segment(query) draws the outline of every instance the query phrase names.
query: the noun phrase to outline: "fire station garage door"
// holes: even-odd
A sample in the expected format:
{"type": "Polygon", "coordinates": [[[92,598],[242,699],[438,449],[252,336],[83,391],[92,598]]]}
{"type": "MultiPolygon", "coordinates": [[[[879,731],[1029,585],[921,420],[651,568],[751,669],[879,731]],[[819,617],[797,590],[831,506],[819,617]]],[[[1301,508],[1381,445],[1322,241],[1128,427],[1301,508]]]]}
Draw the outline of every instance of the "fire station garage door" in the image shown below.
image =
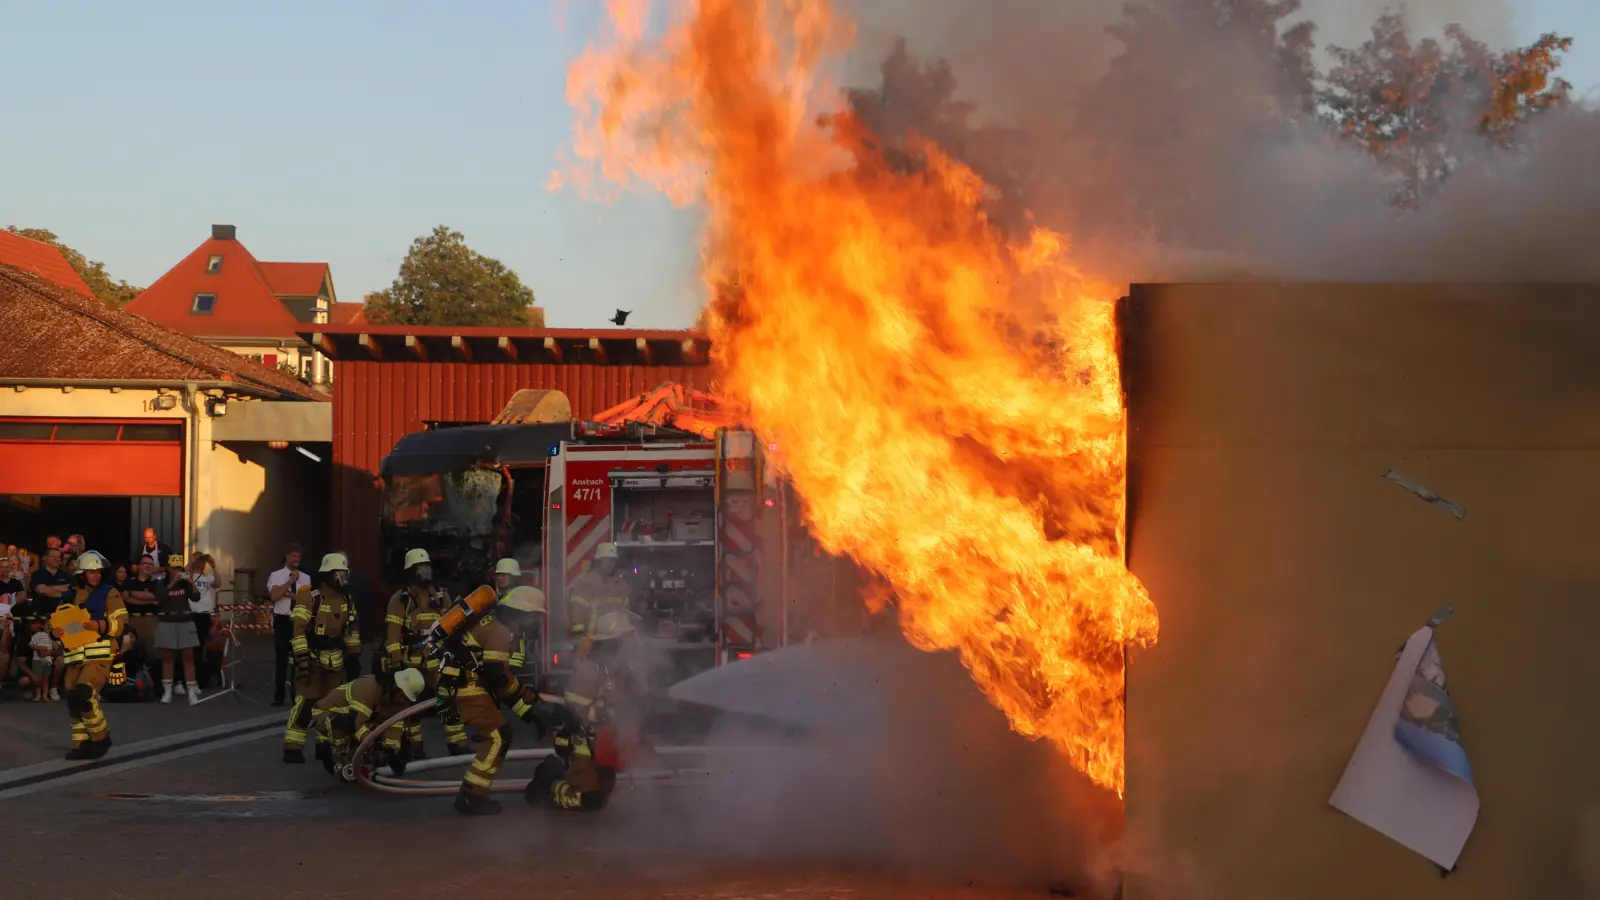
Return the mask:
{"type": "Polygon", "coordinates": [[[181,497],[183,484],[183,423],[169,422],[66,419],[0,419],[0,495],[127,497],[181,497]]]}

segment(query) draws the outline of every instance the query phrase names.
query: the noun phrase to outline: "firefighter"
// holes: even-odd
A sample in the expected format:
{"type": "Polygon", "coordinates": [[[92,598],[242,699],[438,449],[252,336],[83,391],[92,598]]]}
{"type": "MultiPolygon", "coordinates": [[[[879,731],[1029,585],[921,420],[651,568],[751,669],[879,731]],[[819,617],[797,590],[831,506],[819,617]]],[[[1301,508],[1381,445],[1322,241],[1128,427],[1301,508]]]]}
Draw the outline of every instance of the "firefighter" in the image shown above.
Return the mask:
{"type": "Polygon", "coordinates": [[[568,636],[578,642],[578,654],[580,658],[588,649],[591,642],[591,634],[600,616],[613,611],[627,612],[630,606],[631,586],[617,571],[618,559],[617,549],[614,544],[608,542],[598,545],[588,570],[574,580],[568,591],[567,611],[569,627],[568,636]]]}
{"type": "MultiPolygon", "coordinates": [[[[430,631],[450,602],[449,596],[433,582],[431,558],[425,549],[408,550],[404,558],[406,584],[390,598],[386,615],[385,665],[392,672],[408,666],[421,669],[427,679],[429,693],[436,692],[439,672],[439,658],[426,658],[418,642],[430,631]]],[[[420,716],[406,724],[407,748],[411,759],[426,759],[420,716]]],[[[464,755],[470,752],[464,729],[459,725],[449,725],[444,729],[450,755],[464,755]]]]}
{"type": "Polygon", "coordinates": [[[296,596],[291,614],[293,634],[291,648],[294,657],[296,698],[289,714],[283,747],[283,762],[297,764],[305,763],[303,749],[315,704],[343,682],[345,673],[352,670],[359,676],[361,643],[356,611],[347,593],[349,563],[342,553],[328,553],[320,563],[317,587],[302,586],[296,596]]]}
{"type": "Polygon", "coordinates": [[[550,805],[563,810],[596,811],[605,806],[615,786],[619,761],[617,752],[619,727],[631,740],[637,733],[634,711],[627,708],[626,697],[642,693],[642,683],[625,660],[627,644],[635,632],[632,613],[614,610],[601,616],[591,634],[592,646],[573,669],[553,731],[555,754],[541,762],[525,791],[525,800],[531,805],[550,805]]]}
{"type": "MultiPolygon", "coordinates": [[[[441,718],[448,724],[458,722],[468,727],[480,748],[465,774],[454,807],[463,814],[498,814],[501,806],[491,798],[493,782],[508,751],[511,732],[498,707],[506,702],[523,721],[534,725],[541,740],[548,732],[556,711],[551,704],[542,703],[534,689],[521,684],[509,664],[517,633],[531,627],[544,611],[543,595],[533,588],[517,587],[501,592],[494,609],[445,643],[437,696],[441,718]]],[[[495,590],[485,584],[467,598],[467,605],[479,608],[489,598],[476,595],[495,590]]]]}
{"type": "MultiPolygon", "coordinates": [[[[72,750],[65,755],[69,760],[92,760],[104,757],[113,743],[100,705],[99,692],[108,678],[120,637],[126,625],[127,613],[121,594],[110,582],[105,557],[92,550],[79,558],[73,593],[65,595],[65,602],[81,608],[87,612],[98,639],[65,652],[62,662],[64,669],[63,687],[72,724],[72,750]]],[[[58,640],[66,636],[63,629],[54,629],[58,640]]]]}
{"type": "MultiPolygon", "coordinates": [[[[421,670],[413,667],[386,671],[358,678],[334,689],[316,703],[313,716],[318,737],[316,753],[326,769],[347,783],[354,780],[353,760],[349,757],[371,730],[424,695],[427,688],[426,678],[421,670]]],[[[374,767],[388,764],[396,775],[404,775],[407,759],[402,755],[398,728],[383,737],[380,754],[373,756],[374,767]]]]}

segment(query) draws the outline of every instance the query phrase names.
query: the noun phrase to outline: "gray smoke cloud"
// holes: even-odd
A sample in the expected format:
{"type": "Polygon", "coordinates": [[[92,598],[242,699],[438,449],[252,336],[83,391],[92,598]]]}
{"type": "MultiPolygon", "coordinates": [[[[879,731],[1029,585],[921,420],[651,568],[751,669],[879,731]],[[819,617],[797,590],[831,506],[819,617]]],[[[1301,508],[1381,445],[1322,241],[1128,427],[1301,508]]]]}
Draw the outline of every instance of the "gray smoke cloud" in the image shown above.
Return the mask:
{"type": "MultiPolygon", "coordinates": [[[[1332,141],[1318,128],[1288,134],[1267,122],[1281,78],[1268,48],[1180,27],[1143,30],[1137,66],[1107,76],[1123,45],[1106,30],[1123,16],[1120,0],[1040,4],[1028,0],[883,2],[858,0],[846,6],[861,24],[849,75],[854,83],[877,88],[881,62],[902,37],[917,60],[946,60],[975,118],[1014,133],[1001,150],[964,156],[981,174],[1016,182],[1022,203],[1040,223],[1068,232],[1091,267],[1132,280],[1196,280],[1221,279],[1574,281],[1600,279],[1600,257],[1585,247],[1600,212],[1600,172],[1590,162],[1600,137],[1600,115],[1577,106],[1524,129],[1530,145],[1520,156],[1467,150],[1444,193],[1413,214],[1400,214],[1385,202],[1390,189],[1378,167],[1353,145],[1332,141]]],[[[1508,3],[1430,0],[1403,6],[1415,37],[1438,35],[1456,23],[1495,50],[1508,46],[1513,13],[1508,3]]],[[[1379,0],[1310,0],[1289,22],[1314,22],[1318,66],[1327,68],[1326,45],[1359,45],[1388,4],[1379,0]]]]}

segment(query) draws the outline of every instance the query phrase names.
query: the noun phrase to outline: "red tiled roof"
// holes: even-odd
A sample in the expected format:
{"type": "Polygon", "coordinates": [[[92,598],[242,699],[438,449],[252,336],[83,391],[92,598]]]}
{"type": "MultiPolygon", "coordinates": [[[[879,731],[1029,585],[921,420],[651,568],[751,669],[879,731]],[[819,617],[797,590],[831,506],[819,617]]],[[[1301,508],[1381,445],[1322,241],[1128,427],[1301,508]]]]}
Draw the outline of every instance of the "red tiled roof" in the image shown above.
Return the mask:
{"type": "Polygon", "coordinates": [[[330,312],[329,324],[335,325],[358,324],[363,324],[367,322],[364,312],[364,304],[351,302],[340,302],[333,305],[330,312]]]}
{"type": "Polygon", "coordinates": [[[292,338],[299,323],[282,303],[254,256],[237,240],[212,238],[208,239],[126,306],[126,310],[168,328],[197,337],[292,338]],[[194,313],[195,297],[206,293],[216,297],[210,313],[194,313]],[[220,269],[214,274],[206,272],[211,256],[222,256],[220,269]]]}
{"type": "Polygon", "coordinates": [[[270,287],[278,296],[313,297],[319,295],[329,271],[328,263],[276,262],[263,262],[257,263],[270,287]]]}
{"type": "Polygon", "coordinates": [[[35,275],[55,284],[91,297],[92,292],[58,247],[0,229],[0,265],[12,266],[35,275]]]}
{"type": "Polygon", "coordinates": [[[140,380],[190,380],[234,382],[242,390],[281,398],[326,401],[327,397],[289,375],[109,306],[90,296],[71,291],[15,267],[0,265],[0,379],[48,378],[91,381],[140,380]]]}

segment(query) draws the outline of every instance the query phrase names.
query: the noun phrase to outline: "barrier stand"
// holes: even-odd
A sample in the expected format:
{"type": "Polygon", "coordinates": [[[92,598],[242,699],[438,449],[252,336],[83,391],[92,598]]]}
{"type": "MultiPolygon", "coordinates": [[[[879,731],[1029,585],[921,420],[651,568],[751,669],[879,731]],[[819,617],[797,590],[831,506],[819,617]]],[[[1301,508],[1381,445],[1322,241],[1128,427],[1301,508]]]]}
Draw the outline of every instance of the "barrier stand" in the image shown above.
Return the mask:
{"type": "MultiPolygon", "coordinates": [[[[430,781],[397,777],[388,769],[378,773],[366,760],[375,744],[392,726],[434,707],[435,701],[430,699],[418,703],[392,716],[378,727],[371,730],[358,746],[347,764],[355,781],[363,787],[391,795],[416,797],[431,796],[455,796],[462,781],[430,781]]],[[[636,784],[648,781],[674,781],[680,778],[709,776],[710,772],[704,769],[663,769],[655,770],[618,772],[618,782],[636,784]]],[[[702,757],[715,754],[745,752],[762,748],[673,746],[652,748],[652,753],[659,756],[702,757]]],[[[407,766],[407,774],[470,764],[474,757],[469,755],[420,760],[407,766]]],[[[512,750],[505,756],[505,761],[523,761],[541,759],[553,755],[553,748],[534,748],[523,750],[512,750]]],[[[498,778],[491,789],[497,793],[522,793],[532,779],[507,780],[498,778]]],[[[559,703],[561,698],[540,694],[542,700],[559,703]]]]}
{"type": "MultiPolygon", "coordinates": [[[[248,692],[242,687],[238,675],[239,667],[247,664],[240,633],[260,633],[263,629],[257,620],[261,609],[271,610],[269,605],[246,603],[218,603],[219,620],[218,626],[224,635],[223,648],[223,688],[202,697],[197,703],[204,703],[225,696],[233,696],[236,703],[248,701],[257,705],[266,705],[263,699],[248,692]]],[[[224,589],[217,592],[219,596],[234,593],[234,589],[224,589]]],[[[269,634],[271,630],[270,622],[265,629],[269,634]]]]}

